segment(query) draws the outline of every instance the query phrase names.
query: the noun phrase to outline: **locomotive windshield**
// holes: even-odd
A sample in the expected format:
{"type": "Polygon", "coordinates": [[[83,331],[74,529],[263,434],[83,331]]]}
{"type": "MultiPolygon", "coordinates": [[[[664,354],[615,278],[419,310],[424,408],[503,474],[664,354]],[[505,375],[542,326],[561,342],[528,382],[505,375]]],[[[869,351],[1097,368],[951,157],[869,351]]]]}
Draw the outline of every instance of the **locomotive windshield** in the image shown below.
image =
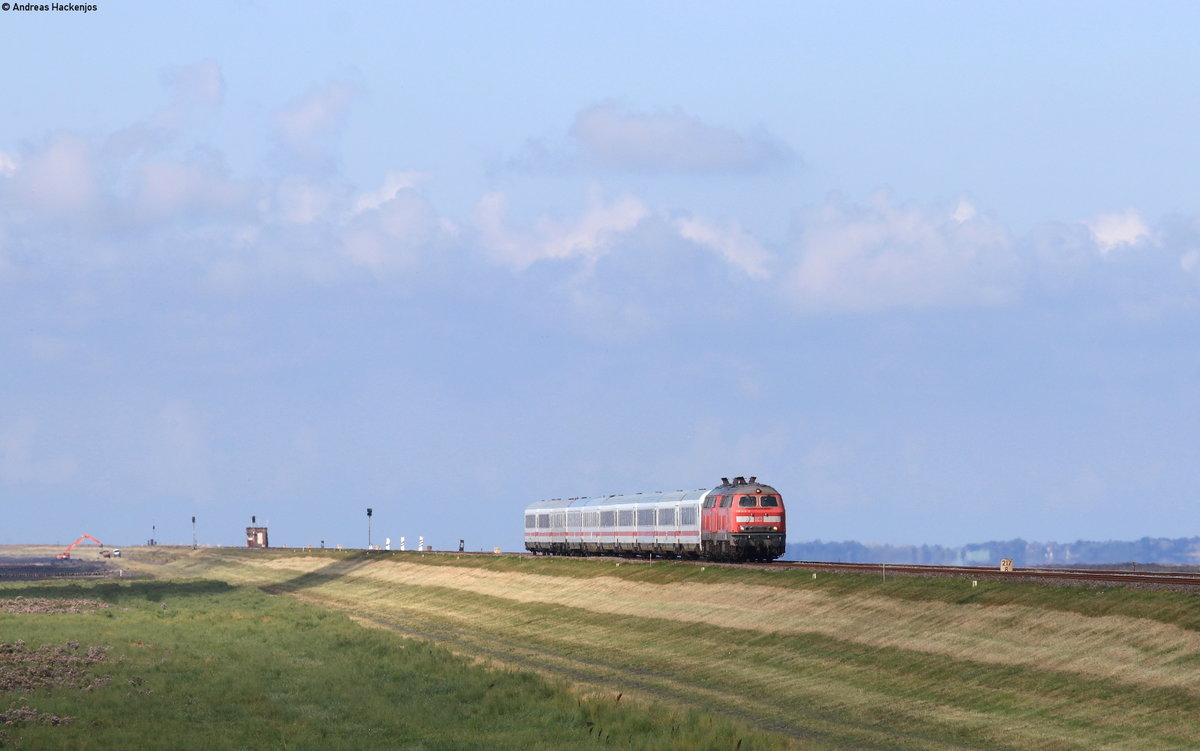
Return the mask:
{"type": "Polygon", "coordinates": [[[752,495],[746,495],[738,498],[737,504],[739,508],[751,508],[758,507],[777,508],[779,505],[779,500],[777,496],[773,495],[765,495],[760,497],[752,495]]]}

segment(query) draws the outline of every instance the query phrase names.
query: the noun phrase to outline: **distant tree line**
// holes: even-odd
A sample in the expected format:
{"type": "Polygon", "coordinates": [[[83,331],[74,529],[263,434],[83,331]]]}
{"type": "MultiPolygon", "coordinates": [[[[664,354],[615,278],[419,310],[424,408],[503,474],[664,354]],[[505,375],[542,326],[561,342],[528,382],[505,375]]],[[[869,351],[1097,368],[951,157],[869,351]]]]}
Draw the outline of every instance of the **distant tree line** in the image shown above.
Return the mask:
{"type": "Polygon", "coordinates": [[[1170,539],[1145,537],[1135,541],[1090,541],[1080,540],[1070,543],[1044,542],[1028,542],[1022,539],[967,544],[961,547],[934,545],[885,545],[852,541],[836,542],[810,541],[788,544],[785,557],[790,560],[941,565],[999,565],[1001,558],[1011,558],[1017,567],[1081,564],[1148,563],[1174,565],[1200,565],[1200,537],[1170,539]]]}

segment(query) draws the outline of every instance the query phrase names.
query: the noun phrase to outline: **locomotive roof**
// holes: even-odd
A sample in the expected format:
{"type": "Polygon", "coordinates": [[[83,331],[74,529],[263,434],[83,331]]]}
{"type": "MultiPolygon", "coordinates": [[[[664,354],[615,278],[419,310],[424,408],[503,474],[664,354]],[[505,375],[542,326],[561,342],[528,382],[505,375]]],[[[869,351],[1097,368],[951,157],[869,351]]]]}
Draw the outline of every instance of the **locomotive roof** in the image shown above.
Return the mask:
{"type": "Polygon", "coordinates": [[[706,488],[684,491],[655,492],[560,499],[550,499],[537,501],[528,505],[527,510],[594,507],[671,502],[698,501],[707,493],[722,494],[726,493],[741,494],[778,494],[777,490],[765,484],[744,482],[739,483],[722,484],[713,489],[706,488]]]}
{"type": "MultiPolygon", "coordinates": [[[[779,491],[773,487],[762,483],[754,482],[740,482],[735,481],[731,483],[718,486],[711,491],[717,494],[733,493],[731,494],[774,494],[779,495],[779,491]]],[[[751,480],[756,480],[756,478],[751,478],[751,480]]]]}

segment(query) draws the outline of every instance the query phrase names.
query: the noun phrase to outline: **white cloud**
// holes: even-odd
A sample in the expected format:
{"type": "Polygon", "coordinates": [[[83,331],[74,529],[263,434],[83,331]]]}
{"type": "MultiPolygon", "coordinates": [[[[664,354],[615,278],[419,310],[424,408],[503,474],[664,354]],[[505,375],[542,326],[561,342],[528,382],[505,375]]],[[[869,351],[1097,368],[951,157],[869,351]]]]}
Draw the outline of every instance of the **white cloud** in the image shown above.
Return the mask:
{"type": "Polygon", "coordinates": [[[1101,253],[1106,255],[1118,248],[1136,246],[1150,237],[1150,229],[1138,210],[1130,208],[1122,212],[1106,213],[1099,214],[1086,223],[1101,253]]]}
{"type": "Polygon", "coordinates": [[[137,168],[139,185],[136,209],[143,218],[162,220],[189,212],[207,218],[220,218],[230,213],[243,213],[252,211],[253,190],[251,185],[231,180],[221,165],[197,160],[181,161],[161,160],[142,164],[137,168]]]}
{"type": "Polygon", "coordinates": [[[335,134],[340,127],[351,102],[357,95],[357,88],[347,82],[335,80],[313,90],[293,101],[277,113],[276,121],[287,145],[300,155],[310,158],[319,157],[326,146],[326,141],[335,134]]]}
{"type": "Polygon", "coordinates": [[[808,309],[867,311],[895,307],[969,306],[997,304],[1014,298],[1019,281],[1014,273],[1016,258],[1010,237],[1004,229],[963,209],[961,201],[953,207],[927,208],[894,204],[887,193],[877,193],[864,205],[850,205],[834,200],[799,215],[798,259],[787,283],[797,304],[808,309]]]}
{"type": "Polygon", "coordinates": [[[1180,259],[1180,268],[1187,273],[1196,274],[1200,275],[1200,250],[1190,250],[1182,255],[1180,259]]]}
{"type": "Polygon", "coordinates": [[[294,175],[281,180],[275,188],[274,198],[276,215],[280,221],[290,224],[311,224],[321,220],[327,220],[333,215],[335,206],[340,198],[340,193],[325,182],[294,175]]]}
{"type": "Polygon", "coordinates": [[[716,251],[728,262],[754,279],[766,279],[769,275],[767,269],[770,257],[754,237],[746,232],[735,222],[723,228],[715,226],[701,219],[694,218],[678,219],[676,225],[682,237],[716,251]]]}
{"type": "Polygon", "coordinates": [[[430,174],[412,171],[389,171],[385,177],[384,183],[378,190],[362,192],[355,198],[352,213],[357,214],[369,210],[379,208],[382,204],[395,198],[401,191],[410,190],[430,180],[430,174]]]}
{"type": "Polygon", "coordinates": [[[503,194],[495,193],[485,195],[476,206],[474,221],[486,251],[496,261],[520,269],[540,260],[577,257],[594,258],[604,253],[618,235],[629,232],[649,215],[647,207],[636,197],[625,195],[606,203],[594,190],[589,197],[587,209],[575,220],[557,220],[544,217],[537,221],[533,229],[522,232],[510,229],[507,222],[508,200],[503,194]]]}
{"type": "MultiPolygon", "coordinates": [[[[378,273],[410,268],[416,264],[422,252],[428,252],[456,234],[457,230],[452,223],[439,218],[431,205],[415,191],[407,188],[398,188],[379,205],[358,212],[353,221],[343,233],[342,251],[355,263],[378,273]]],[[[381,192],[388,192],[386,186],[381,192]]]]}
{"type": "Polygon", "coordinates": [[[960,197],[953,212],[952,217],[955,221],[961,224],[971,220],[977,215],[977,211],[975,207],[971,202],[964,198],[960,197]]]}
{"type": "Polygon", "coordinates": [[[56,137],[42,149],[34,152],[22,160],[22,165],[12,173],[17,183],[17,197],[37,210],[42,210],[61,215],[83,212],[94,205],[99,195],[96,180],[94,159],[91,146],[82,138],[68,133],[56,137]]]}
{"type": "Polygon", "coordinates": [[[637,113],[607,104],[588,108],[579,112],[569,130],[574,148],[541,140],[530,141],[521,152],[509,162],[510,166],[525,170],[558,172],[580,165],[619,170],[692,173],[705,172],[755,171],[780,165],[795,159],[791,150],[778,139],[761,129],[748,133],[711,125],[681,111],[637,113]]]}
{"type": "Polygon", "coordinates": [[[16,156],[0,150],[0,177],[11,177],[18,171],[18,162],[16,156]]]}

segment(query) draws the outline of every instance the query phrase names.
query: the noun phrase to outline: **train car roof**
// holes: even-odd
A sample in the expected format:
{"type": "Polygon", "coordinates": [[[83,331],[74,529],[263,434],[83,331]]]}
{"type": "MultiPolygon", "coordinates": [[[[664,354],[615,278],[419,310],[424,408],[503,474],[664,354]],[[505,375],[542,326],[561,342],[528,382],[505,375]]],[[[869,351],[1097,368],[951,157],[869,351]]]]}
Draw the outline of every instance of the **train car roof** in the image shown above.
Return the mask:
{"type": "Polygon", "coordinates": [[[527,505],[526,510],[595,507],[669,502],[699,501],[706,493],[721,494],[780,494],[774,487],[757,482],[757,477],[750,477],[748,482],[744,477],[738,477],[732,482],[727,482],[712,489],[702,488],[697,490],[627,494],[620,494],[604,496],[541,500],[527,505]]]}
{"type": "Polygon", "coordinates": [[[600,507],[651,503],[699,501],[710,489],[702,488],[697,490],[641,493],[620,495],[541,500],[527,505],[527,510],[570,508],[600,507]]]}

